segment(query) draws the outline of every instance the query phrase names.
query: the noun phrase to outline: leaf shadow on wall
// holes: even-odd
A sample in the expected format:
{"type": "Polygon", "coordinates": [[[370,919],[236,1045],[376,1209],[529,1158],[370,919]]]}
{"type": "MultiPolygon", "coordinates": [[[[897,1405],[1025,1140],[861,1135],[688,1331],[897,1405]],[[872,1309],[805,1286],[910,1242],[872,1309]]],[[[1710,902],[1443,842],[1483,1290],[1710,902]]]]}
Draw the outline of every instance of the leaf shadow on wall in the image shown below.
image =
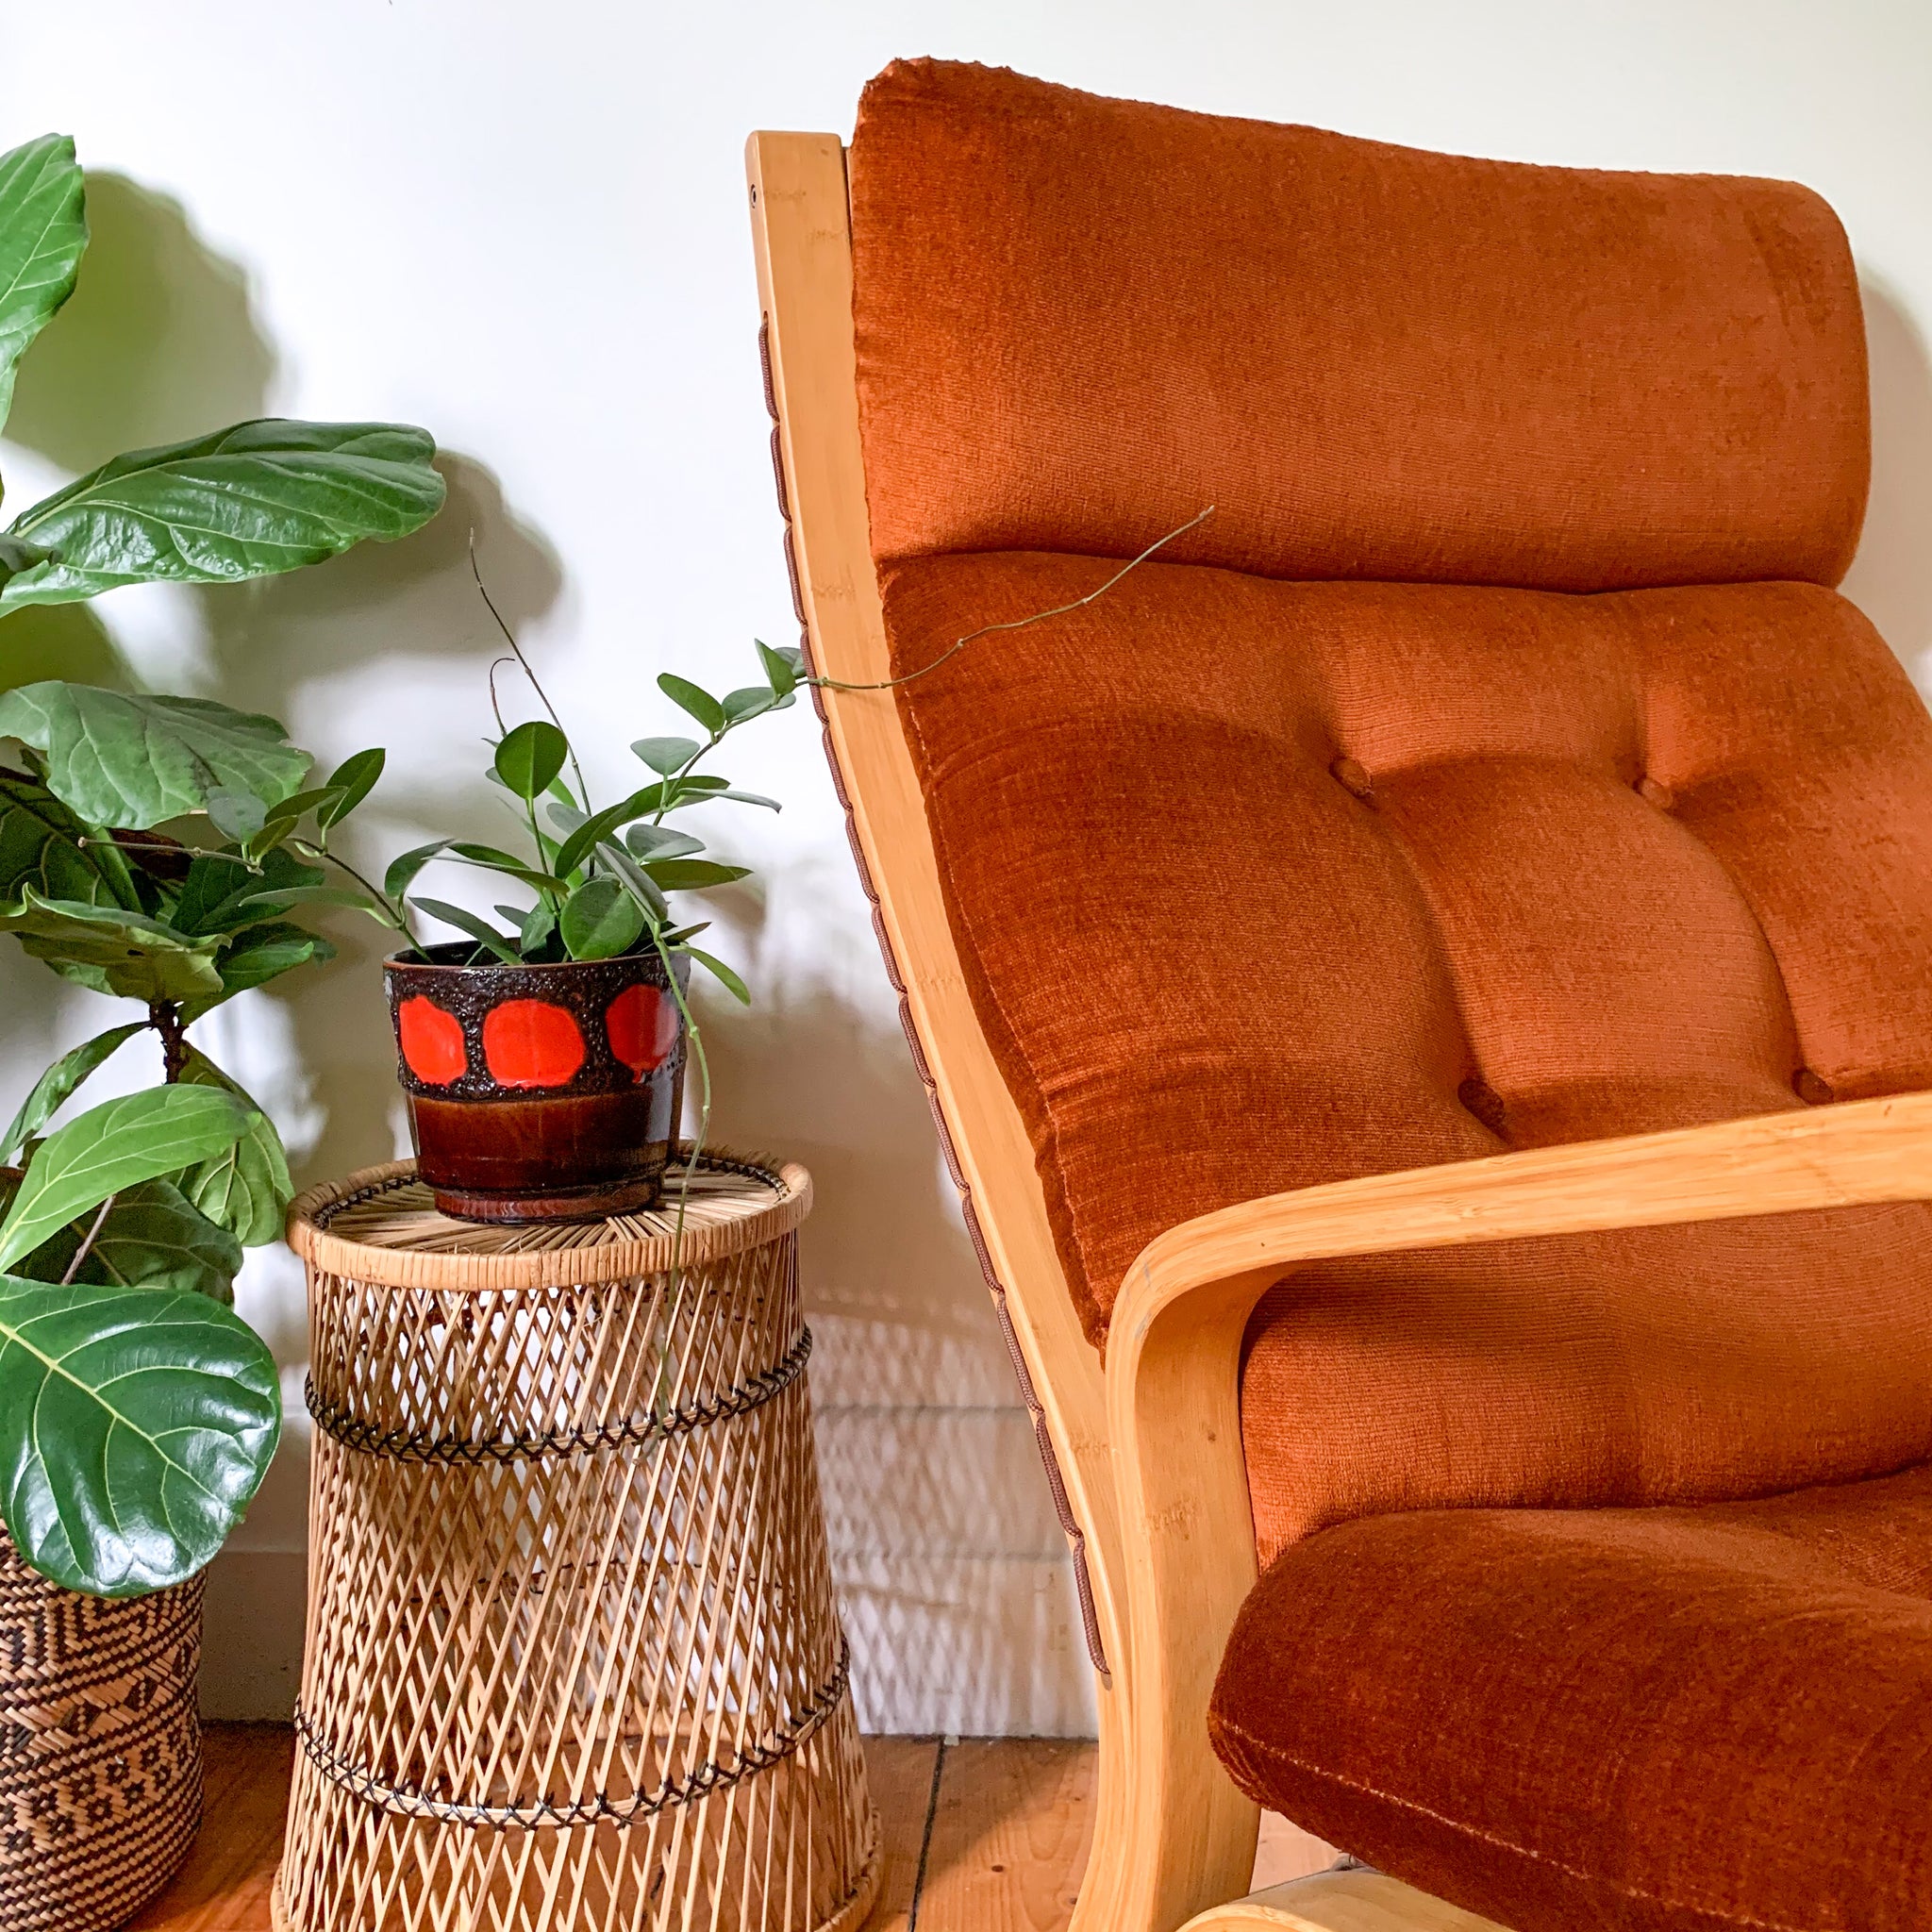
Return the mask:
{"type": "Polygon", "coordinates": [[[1921,330],[1903,302],[1869,272],[1860,279],[1870,359],[1873,428],[1872,490],[1861,544],[1841,590],[1870,618],[1913,676],[1923,694],[1932,701],[1932,358],[1921,330]]]}
{"type": "MultiPolygon", "coordinates": [[[[178,204],[113,174],[88,177],[92,239],[75,292],[24,358],[8,437],[69,471],[88,470],[121,451],[197,435],[265,413],[279,361],[258,319],[245,272],[203,242],[178,204]]],[[[509,510],[487,468],[456,453],[438,458],[451,490],[444,510],[425,530],[392,544],[367,544],[328,563],[275,578],[185,592],[203,635],[208,692],[242,708],[270,712],[327,760],[360,746],[332,743],[328,726],[341,680],[397,653],[463,660],[450,675],[482,686],[499,643],[469,579],[471,530],[511,623],[529,621],[557,599],[562,574],[553,548],[509,510]]],[[[340,957],[211,1014],[197,1036],[295,1132],[297,1183],[389,1157],[392,1149],[393,1051],[376,968],[384,935],[350,914],[326,922],[340,957]]],[[[0,623],[0,673],[8,683],[46,676],[124,685],[130,676],[103,619],[83,604],[24,611],[0,623]]],[[[411,766],[411,738],[446,736],[442,719],[384,718],[397,770],[365,811],[372,824],[350,841],[352,858],[377,865],[401,846],[389,819],[448,829],[449,801],[411,766]]],[[[9,1000],[9,1048],[51,1057],[67,992],[9,945],[0,974],[9,1000]]],[[[272,1289],[250,1307],[280,1361],[297,1364],[307,1352],[298,1277],[287,1255],[265,1263],[272,1289]]],[[[295,1430],[251,1512],[251,1530],[299,1542],[306,1475],[295,1430]]]]}

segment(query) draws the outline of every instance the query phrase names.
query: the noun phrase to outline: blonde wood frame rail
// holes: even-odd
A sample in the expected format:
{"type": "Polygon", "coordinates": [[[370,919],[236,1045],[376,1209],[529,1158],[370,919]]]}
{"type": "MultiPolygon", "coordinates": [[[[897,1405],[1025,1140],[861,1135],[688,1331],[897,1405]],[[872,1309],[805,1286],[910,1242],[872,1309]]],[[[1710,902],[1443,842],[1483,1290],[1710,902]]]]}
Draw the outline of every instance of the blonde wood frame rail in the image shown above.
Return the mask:
{"type": "MultiPolygon", "coordinates": [[[[1096,1679],[1100,1745],[1095,1854],[1076,1908],[1074,1932],[1127,1932],[1109,1896],[1125,1822],[1124,1715],[1130,1662],[1127,1621],[1115,1591],[1121,1558],[1101,1363],[1080,1328],[1055,1250],[1026,1131],[977,1024],[948,923],[924,803],[891,691],[821,693],[830,749],[850,803],[853,835],[877,897],[880,917],[941,1109],[1051,1437],[1073,1510],[1082,1528],[1109,1679],[1096,1679]]],[[[815,669],[842,683],[879,683],[892,675],[871,546],[859,435],[852,304],[852,264],[844,150],[834,134],[757,133],[746,146],[752,221],[794,574],[815,669]]]]}
{"type": "MultiPolygon", "coordinates": [[[[1134,1766],[1134,1877],[1122,1902],[1130,1925],[1171,1926],[1227,1888],[1241,1849],[1233,1825],[1203,1818],[1202,1791],[1214,1791],[1219,1767],[1207,1740],[1207,1706],[1222,1647],[1257,1571],[1240,1425],[1239,1372],[1242,1335],[1257,1300],[1295,1265],[1338,1257],[1932,1198],[1932,1093],[1924,1092],[1367,1177],[1253,1201],[1191,1221],[1155,1240],[1134,1265],[1113,1309],[1107,1371],[1137,1666],[1130,1759],[1134,1766]]],[[[1199,1914],[1194,1928],[1279,1924],[1336,1932],[1478,1927],[1483,1922],[1370,1874],[1344,1873],[1199,1914]]]]}
{"type": "MultiPolygon", "coordinates": [[[[1099,1679],[1100,1786],[1092,1847],[1073,1932],[1171,1932],[1194,1913],[1193,1932],[1270,1926],[1283,1932],[1490,1932],[1487,1922],[1374,1873],[1337,1872],[1241,1899],[1253,1864],[1258,1811],[1230,1782],[1207,1743],[1206,1705],[1225,1638],[1257,1570],[1239,1424],[1238,1351],[1248,1312],[1267,1287],[1300,1262],[1337,1256],[1932,1196],[1932,1094],[1919,1094],[1373,1177],[1246,1204],[1177,1227],[1152,1243],[1133,1268],[1114,1311],[1107,1371],[1080,1330],[1054,1246],[1026,1133],[976,1022],[952,937],[922,797],[891,691],[823,691],[829,744],[921,1048],[1082,1529],[1111,1679],[1099,1679]]],[[[849,214],[843,147],[831,134],[757,133],[747,145],[747,174],[795,579],[816,669],[846,684],[878,683],[892,675],[870,544],[858,409],[849,214]]]]}

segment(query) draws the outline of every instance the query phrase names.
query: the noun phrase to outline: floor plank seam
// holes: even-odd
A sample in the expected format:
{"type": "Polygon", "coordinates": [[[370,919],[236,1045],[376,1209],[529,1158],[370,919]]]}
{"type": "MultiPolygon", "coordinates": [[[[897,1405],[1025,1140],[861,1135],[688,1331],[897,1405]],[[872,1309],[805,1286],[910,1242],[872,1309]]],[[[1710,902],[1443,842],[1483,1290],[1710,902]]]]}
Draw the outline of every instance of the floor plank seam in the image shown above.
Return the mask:
{"type": "Polygon", "coordinates": [[[948,1740],[942,1736],[937,1743],[931,1782],[921,1846],[908,1918],[907,1932],[917,1932],[921,1905],[927,1870],[927,1862],[935,1826],[948,1740]]]}

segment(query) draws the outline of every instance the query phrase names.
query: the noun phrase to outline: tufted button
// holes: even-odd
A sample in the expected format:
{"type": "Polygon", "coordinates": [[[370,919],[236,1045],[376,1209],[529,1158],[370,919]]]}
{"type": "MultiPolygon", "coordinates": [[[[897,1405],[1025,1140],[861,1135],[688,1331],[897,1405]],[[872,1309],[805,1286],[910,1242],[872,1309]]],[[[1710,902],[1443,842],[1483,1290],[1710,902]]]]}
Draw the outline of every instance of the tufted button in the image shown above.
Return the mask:
{"type": "Polygon", "coordinates": [[[1330,764],[1330,774],[1346,790],[1364,803],[1374,804],[1374,787],[1368,773],[1360,763],[1347,757],[1339,757],[1330,764]]]}
{"type": "Polygon", "coordinates": [[[1646,774],[1639,778],[1634,788],[1643,800],[1660,811],[1670,811],[1674,802],[1674,796],[1671,789],[1657,782],[1646,774]]]}
{"type": "Polygon", "coordinates": [[[1507,1122],[1505,1106],[1501,1096],[1479,1076],[1472,1076],[1461,1083],[1457,1091],[1457,1099],[1461,1106],[1494,1134],[1507,1138],[1507,1122]]]}
{"type": "Polygon", "coordinates": [[[1807,1067],[1801,1067],[1792,1077],[1791,1085],[1798,1097],[1807,1105],[1819,1106],[1830,1103],[1835,1099],[1834,1089],[1823,1077],[1807,1067]]]}

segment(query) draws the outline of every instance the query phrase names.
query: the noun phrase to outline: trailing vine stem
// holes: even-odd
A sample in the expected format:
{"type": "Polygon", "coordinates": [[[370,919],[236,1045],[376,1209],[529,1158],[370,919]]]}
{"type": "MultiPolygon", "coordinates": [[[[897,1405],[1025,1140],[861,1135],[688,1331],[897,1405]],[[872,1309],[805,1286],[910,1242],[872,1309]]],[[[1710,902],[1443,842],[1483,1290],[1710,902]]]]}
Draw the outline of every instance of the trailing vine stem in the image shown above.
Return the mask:
{"type": "Polygon", "coordinates": [[[991,624],[958,639],[935,659],[912,672],[874,683],[852,683],[815,675],[801,680],[817,689],[849,692],[873,692],[895,689],[925,676],[940,668],[971,642],[991,634],[1018,629],[1080,609],[1105,595],[1136,568],[1172,541],[1207,521],[1215,513],[1215,506],[1209,504],[1186,522],[1157,540],[1091,591],[1069,603],[1019,619],[991,624]]]}
{"type": "MultiPolygon", "coordinates": [[[[558,712],[513,633],[495,604],[481,575],[476,557],[475,525],[468,532],[468,558],[475,583],[489,611],[556,728],[563,736],[573,770],[576,777],[579,807],[588,814],[590,809],[588,786],[569,734],[564,729],[558,712]]],[[[494,702],[493,675],[491,693],[494,702]]]]}

